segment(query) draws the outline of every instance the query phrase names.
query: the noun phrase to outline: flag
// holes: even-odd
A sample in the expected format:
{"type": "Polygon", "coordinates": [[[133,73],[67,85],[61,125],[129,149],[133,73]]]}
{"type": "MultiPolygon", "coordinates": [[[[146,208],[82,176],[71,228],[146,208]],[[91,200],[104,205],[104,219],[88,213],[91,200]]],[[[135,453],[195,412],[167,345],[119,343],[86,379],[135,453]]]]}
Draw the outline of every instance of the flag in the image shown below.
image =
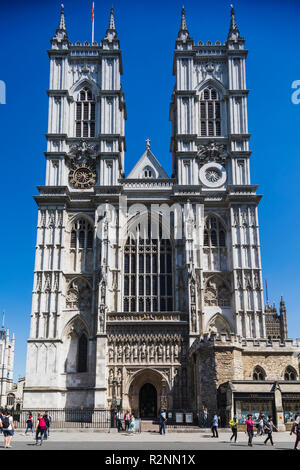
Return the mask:
{"type": "Polygon", "coordinates": [[[94,19],[94,3],[93,1],[92,8],[92,13],[91,20],[93,23],[94,19]]]}

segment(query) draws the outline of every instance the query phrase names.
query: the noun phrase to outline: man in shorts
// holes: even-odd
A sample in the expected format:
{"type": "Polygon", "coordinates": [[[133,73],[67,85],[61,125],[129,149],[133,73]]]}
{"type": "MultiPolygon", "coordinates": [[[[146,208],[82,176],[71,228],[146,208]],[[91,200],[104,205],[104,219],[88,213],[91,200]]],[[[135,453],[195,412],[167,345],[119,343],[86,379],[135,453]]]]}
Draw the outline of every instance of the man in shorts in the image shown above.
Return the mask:
{"type": "Polygon", "coordinates": [[[14,425],[13,418],[10,414],[8,410],[5,410],[1,416],[0,423],[1,421],[0,426],[2,429],[4,437],[4,446],[5,448],[9,448],[13,447],[10,445],[14,434],[14,425]]]}

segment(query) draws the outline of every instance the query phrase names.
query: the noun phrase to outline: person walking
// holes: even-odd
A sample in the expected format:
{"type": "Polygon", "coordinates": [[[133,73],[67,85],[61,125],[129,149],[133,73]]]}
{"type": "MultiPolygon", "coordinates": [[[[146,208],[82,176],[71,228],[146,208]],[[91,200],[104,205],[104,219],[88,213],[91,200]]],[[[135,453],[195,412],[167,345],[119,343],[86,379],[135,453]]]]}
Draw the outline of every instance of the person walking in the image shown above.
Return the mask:
{"type": "Polygon", "coordinates": [[[122,421],[122,414],[120,410],[119,410],[116,415],[116,423],[118,431],[119,432],[123,430],[122,421]]]}
{"type": "Polygon", "coordinates": [[[246,431],[248,435],[248,446],[252,446],[252,442],[254,433],[254,422],[252,418],[252,414],[248,414],[247,417],[248,418],[246,421],[246,431]]]}
{"type": "Polygon", "coordinates": [[[130,420],[132,415],[131,414],[128,410],[127,411],[124,415],[125,427],[125,431],[128,431],[129,430],[130,420]]]}
{"type": "Polygon", "coordinates": [[[272,416],[267,417],[269,418],[267,422],[265,424],[265,433],[267,434],[267,438],[265,439],[264,444],[266,445],[268,440],[270,440],[272,446],[274,445],[272,437],[273,430],[274,428],[277,432],[277,429],[274,424],[273,421],[272,416]]]}
{"type": "Polygon", "coordinates": [[[212,420],[211,426],[212,432],[212,437],[216,437],[216,438],[220,437],[218,435],[218,426],[219,422],[217,414],[215,414],[212,420]]]}
{"type": "Polygon", "coordinates": [[[162,409],[160,413],[160,421],[159,432],[162,436],[163,433],[165,436],[166,432],[166,425],[167,419],[166,410],[162,409]]]}
{"type": "Polygon", "coordinates": [[[28,430],[32,429],[31,430],[33,436],[34,433],[33,426],[33,416],[31,411],[29,411],[29,412],[26,419],[26,429],[24,434],[26,437],[28,430]]]}
{"type": "Polygon", "coordinates": [[[235,416],[229,421],[230,428],[231,426],[232,436],[230,438],[230,443],[234,437],[234,439],[235,444],[237,441],[237,426],[238,424],[237,415],[233,415],[235,416]]]}
{"type": "Polygon", "coordinates": [[[262,415],[260,414],[259,413],[258,421],[256,426],[257,428],[256,437],[258,436],[262,436],[263,434],[263,428],[264,424],[262,415]]]}
{"type": "Polygon", "coordinates": [[[206,428],[207,426],[207,420],[208,414],[207,409],[205,406],[203,409],[203,428],[206,428]]]}
{"type": "Polygon", "coordinates": [[[1,427],[3,431],[4,439],[4,446],[5,448],[9,448],[13,447],[10,445],[14,434],[14,425],[13,418],[10,414],[8,410],[5,410],[1,416],[1,427]]]}
{"type": "Polygon", "coordinates": [[[133,414],[130,414],[130,419],[128,429],[129,432],[133,433],[135,430],[135,419],[133,414]]]}
{"type": "Polygon", "coordinates": [[[295,434],[296,436],[296,440],[294,446],[294,450],[298,450],[298,446],[300,439],[300,415],[296,414],[295,416],[295,420],[292,426],[291,430],[290,435],[295,434]]]}
{"type": "Polygon", "coordinates": [[[38,445],[39,436],[40,434],[40,444],[41,446],[44,439],[45,432],[47,428],[45,420],[42,413],[38,413],[38,416],[36,426],[36,430],[35,428],[36,434],[36,445],[38,445]]]}
{"type": "Polygon", "coordinates": [[[46,429],[44,434],[44,438],[46,441],[50,434],[50,427],[52,420],[52,416],[48,413],[50,412],[46,411],[45,412],[43,416],[44,419],[46,424],[46,429]]]}

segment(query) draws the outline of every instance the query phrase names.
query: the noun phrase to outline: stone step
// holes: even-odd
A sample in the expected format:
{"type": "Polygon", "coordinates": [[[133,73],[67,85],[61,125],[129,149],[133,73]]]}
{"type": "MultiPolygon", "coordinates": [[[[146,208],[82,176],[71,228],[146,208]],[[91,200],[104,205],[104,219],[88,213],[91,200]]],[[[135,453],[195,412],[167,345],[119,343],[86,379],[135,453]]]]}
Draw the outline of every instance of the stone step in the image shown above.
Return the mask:
{"type": "Polygon", "coordinates": [[[148,432],[146,431],[152,432],[157,431],[158,433],[159,429],[159,421],[143,420],[141,422],[141,428],[142,432],[148,432]]]}

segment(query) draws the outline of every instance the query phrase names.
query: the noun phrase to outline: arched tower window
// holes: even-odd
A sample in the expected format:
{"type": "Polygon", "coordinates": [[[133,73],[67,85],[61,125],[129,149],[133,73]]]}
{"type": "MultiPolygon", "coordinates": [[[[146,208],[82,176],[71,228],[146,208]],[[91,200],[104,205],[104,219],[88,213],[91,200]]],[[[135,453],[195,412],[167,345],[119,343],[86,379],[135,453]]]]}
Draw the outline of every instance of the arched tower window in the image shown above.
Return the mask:
{"type": "Polygon", "coordinates": [[[77,372],[87,372],[88,368],[87,368],[88,348],[88,341],[85,333],[81,333],[83,334],[79,337],[78,344],[77,367],[77,372]]]}
{"type": "Polygon", "coordinates": [[[93,249],[93,229],[90,223],[83,218],[79,218],[74,224],[71,231],[71,240],[70,244],[72,249],[93,249]]]}
{"type": "Polygon", "coordinates": [[[215,247],[226,247],[226,239],[225,230],[223,226],[217,217],[211,217],[207,218],[204,231],[204,246],[215,247]]]}
{"type": "Polygon", "coordinates": [[[260,381],[265,380],[266,375],[264,370],[261,367],[257,366],[254,368],[253,375],[253,380],[258,381],[260,381]]]}
{"type": "Polygon", "coordinates": [[[213,87],[209,86],[202,91],[200,97],[200,135],[212,137],[217,136],[221,136],[221,104],[219,94],[213,87]]]}
{"type": "Polygon", "coordinates": [[[89,89],[85,87],[79,92],[77,96],[76,109],[76,137],[95,137],[95,114],[96,104],[92,93],[89,89]]]}
{"type": "Polygon", "coordinates": [[[173,311],[173,289],[172,285],[173,281],[172,274],[172,250],[170,240],[161,238],[155,239],[145,239],[139,238],[135,240],[130,235],[125,246],[124,263],[124,302],[123,306],[125,312],[142,312],[173,311]]]}
{"type": "Polygon", "coordinates": [[[284,380],[287,381],[292,381],[297,380],[297,374],[295,370],[295,369],[290,366],[288,366],[285,370],[284,376],[284,380]]]}

